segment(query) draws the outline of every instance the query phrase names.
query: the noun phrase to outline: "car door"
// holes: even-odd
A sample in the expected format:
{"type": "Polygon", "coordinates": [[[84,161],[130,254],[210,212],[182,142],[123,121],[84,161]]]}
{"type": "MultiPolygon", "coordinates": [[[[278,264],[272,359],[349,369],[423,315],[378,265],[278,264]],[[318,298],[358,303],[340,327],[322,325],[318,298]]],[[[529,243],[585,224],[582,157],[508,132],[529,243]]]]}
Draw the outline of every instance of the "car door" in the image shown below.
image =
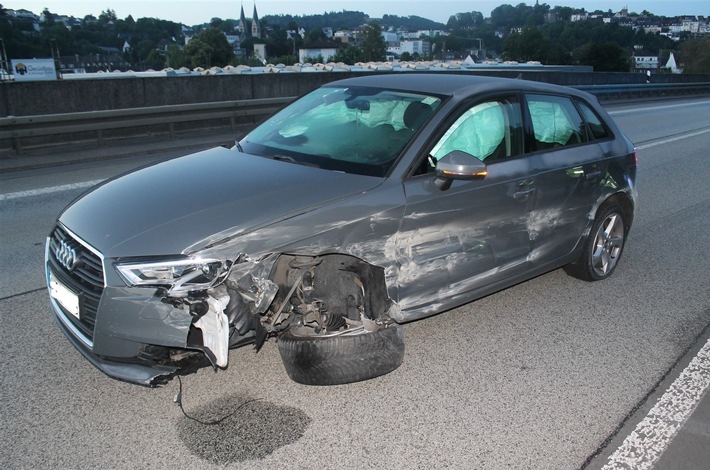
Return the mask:
{"type": "Polygon", "coordinates": [[[532,261],[535,266],[543,265],[570,254],[576,247],[591,219],[594,205],[601,193],[600,187],[606,171],[602,150],[588,134],[585,123],[571,99],[565,96],[537,94],[526,94],[526,100],[529,119],[534,137],[534,152],[530,156],[530,161],[537,185],[534,207],[530,215],[529,226],[533,247],[532,261]]]}
{"type": "Polygon", "coordinates": [[[401,308],[433,309],[472,290],[526,270],[527,259],[531,246],[526,220],[534,202],[535,182],[529,175],[529,161],[522,156],[523,140],[521,109],[516,95],[479,100],[463,107],[445,122],[431,147],[425,150],[421,163],[412,176],[404,181],[406,208],[397,241],[397,252],[400,269],[398,279],[401,308]],[[453,180],[448,188],[441,189],[436,180],[435,161],[452,151],[463,151],[472,159],[477,158],[487,164],[487,176],[472,180],[453,180]]]}

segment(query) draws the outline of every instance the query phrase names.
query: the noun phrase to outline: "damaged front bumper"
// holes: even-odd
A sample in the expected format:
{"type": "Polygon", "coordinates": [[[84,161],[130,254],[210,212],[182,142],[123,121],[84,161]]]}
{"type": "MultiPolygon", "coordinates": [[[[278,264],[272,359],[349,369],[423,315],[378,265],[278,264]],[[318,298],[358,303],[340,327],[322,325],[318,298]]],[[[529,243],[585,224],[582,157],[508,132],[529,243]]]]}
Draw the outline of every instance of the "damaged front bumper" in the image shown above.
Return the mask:
{"type": "MultiPolygon", "coordinates": [[[[46,278],[53,315],[66,337],[92,364],[112,378],[148,386],[162,385],[175,375],[189,373],[201,367],[227,368],[229,348],[265,339],[265,335],[233,334],[235,323],[251,331],[259,331],[259,323],[251,320],[247,310],[268,308],[277,287],[253,276],[253,269],[263,269],[262,263],[240,262],[238,268],[228,272],[234,276],[222,285],[175,292],[156,286],[129,285],[110,261],[67,229],[60,227],[48,238],[45,252],[46,278]]],[[[145,271],[161,274],[153,265],[144,265],[145,271]]]]}
{"type": "MultiPolygon", "coordinates": [[[[110,377],[123,381],[151,387],[165,384],[179,371],[179,367],[166,365],[152,364],[146,364],[109,360],[96,355],[85,342],[81,340],[57,306],[53,305],[52,311],[55,319],[61,330],[73,345],[92,365],[110,377]]],[[[121,358],[125,361],[131,358],[121,358]]]]}

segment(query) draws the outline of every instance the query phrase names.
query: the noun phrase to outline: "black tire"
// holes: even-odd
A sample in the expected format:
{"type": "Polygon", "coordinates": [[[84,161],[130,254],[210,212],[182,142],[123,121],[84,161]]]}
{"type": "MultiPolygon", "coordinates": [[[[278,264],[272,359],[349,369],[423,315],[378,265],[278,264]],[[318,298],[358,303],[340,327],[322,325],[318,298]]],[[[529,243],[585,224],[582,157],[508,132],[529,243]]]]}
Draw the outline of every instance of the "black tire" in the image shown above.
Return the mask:
{"type": "Polygon", "coordinates": [[[570,275],[579,279],[591,282],[606,279],[615,271],[622,254],[629,228],[627,217],[621,206],[617,203],[612,201],[601,206],[598,212],[578,260],[571,264],[564,267],[565,271],[570,275]]]}
{"type": "Polygon", "coordinates": [[[290,378],[296,382],[307,385],[335,385],[363,381],[389,373],[402,364],[404,356],[404,343],[403,326],[396,324],[392,324],[375,332],[364,332],[359,334],[343,335],[330,334],[323,336],[302,334],[306,329],[291,328],[278,336],[278,346],[285,369],[290,378]]]}

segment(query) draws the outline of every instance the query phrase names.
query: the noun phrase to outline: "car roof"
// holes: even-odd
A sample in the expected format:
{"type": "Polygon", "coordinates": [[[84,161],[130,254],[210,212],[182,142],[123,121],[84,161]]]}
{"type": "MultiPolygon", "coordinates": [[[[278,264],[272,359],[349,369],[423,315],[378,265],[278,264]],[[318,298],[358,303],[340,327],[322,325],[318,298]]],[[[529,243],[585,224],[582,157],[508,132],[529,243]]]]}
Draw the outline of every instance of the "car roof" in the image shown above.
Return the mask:
{"type": "Polygon", "coordinates": [[[441,72],[431,73],[417,73],[400,72],[369,75],[344,79],[329,83],[324,86],[357,86],[381,88],[427,94],[447,95],[451,96],[460,94],[469,95],[480,92],[503,90],[511,91],[517,90],[537,92],[562,93],[588,98],[588,94],[572,88],[526,80],[464,74],[450,74],[441,72]]]}

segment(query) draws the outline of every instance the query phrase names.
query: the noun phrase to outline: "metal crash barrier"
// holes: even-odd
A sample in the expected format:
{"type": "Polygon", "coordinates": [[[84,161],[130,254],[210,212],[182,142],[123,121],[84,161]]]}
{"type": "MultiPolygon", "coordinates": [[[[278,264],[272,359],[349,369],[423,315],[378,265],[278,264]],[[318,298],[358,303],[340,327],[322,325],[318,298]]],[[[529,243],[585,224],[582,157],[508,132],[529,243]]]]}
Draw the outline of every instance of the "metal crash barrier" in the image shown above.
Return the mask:
{"type": "Polygon", "coordinates": [[[710,82],[698,82],[696,83],[679,83],[657,84],[649,83],[645,84],[619,85],[614,84],[606,85],[572,86],[575,88],[593,94],[599,99],[603,101],[626,99],[646,98],[689,95],[704,94],[710,94],[710,82]]]}
{"type": "Polygon", "coordinates": [[[238,119],[246,117],[261,117],[272,113],[294,100],[295,96],[247,100],[199,103],[191,104],[83,112],[12,117],[0,117],[0,141],[9,141],[16,152],[21,154],[23,146],[23,140],[47,136],[76,134],[82,132],[94,132],[98,146],[104,144],[104,131],[126,128],[138,128],[144,130],[146,126],[159,125],[167,125],[170,136],[174,138],[177,124],[213,120],[229,120],[232,128],[236,128],[238,119]]]}

